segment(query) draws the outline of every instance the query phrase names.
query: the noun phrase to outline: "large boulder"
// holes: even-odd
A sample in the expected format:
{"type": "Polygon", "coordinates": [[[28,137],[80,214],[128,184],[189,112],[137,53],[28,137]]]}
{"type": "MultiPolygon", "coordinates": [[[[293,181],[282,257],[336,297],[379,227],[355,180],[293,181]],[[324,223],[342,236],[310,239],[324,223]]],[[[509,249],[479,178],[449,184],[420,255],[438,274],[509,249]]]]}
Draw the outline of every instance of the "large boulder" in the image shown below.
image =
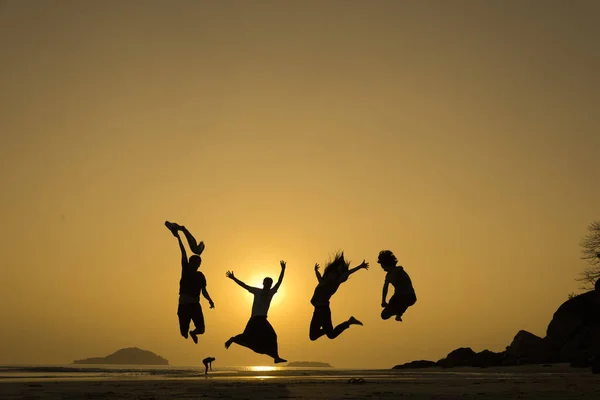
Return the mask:
{"type": "Polygon", "coordinates": [[[520,330],[515,336],[511,344],[506,348],[505,355],[505,365],[516,364],[533,364],[550,362],[553,357],[553,353],[545,340],[525,330],[520,330]]]}
{"type": "Polygon", "coordinates": [[[600,374],[600,356],[595,356],[597,357],[593,357],[591,364],[591,370],[593,374],[600,374]]]}
{"type": "Polygon", "coordinates": [[[478,367],[482,368],[503,365],[503,361],[505,357],[505,352],[499,353],[493,352],[486,349],[474,355],[471,360],[471,365],[474,367],[478,367]]]}
{"type": "Polygon", "coordinates": [[[463,347],[454,350],[447,355],[446,358],[440,360],[436,363],[441,367],[446,368],[466,366],[471,366],[473,362],[474,358],[476,354],[470,347],[465,348],[463,347]]]}
{"type": "Polygon", "coordinates": [[[594,290],[579,295],[563,303],[554,314],[553,318],[548,326],[545,340],[556,355],[556,361],[569,362],[580,364],[586,359],[598,354],[600,350],[600,290],[594,290]]]}
{"type": "Polygon", "coordinates": [[[416,360],[418,361],[414,361],[400,365],[396,365],[391,369],[417,369],[435,367],[437,366],[437,363],[433,361],[423,360],[416,360]]]}

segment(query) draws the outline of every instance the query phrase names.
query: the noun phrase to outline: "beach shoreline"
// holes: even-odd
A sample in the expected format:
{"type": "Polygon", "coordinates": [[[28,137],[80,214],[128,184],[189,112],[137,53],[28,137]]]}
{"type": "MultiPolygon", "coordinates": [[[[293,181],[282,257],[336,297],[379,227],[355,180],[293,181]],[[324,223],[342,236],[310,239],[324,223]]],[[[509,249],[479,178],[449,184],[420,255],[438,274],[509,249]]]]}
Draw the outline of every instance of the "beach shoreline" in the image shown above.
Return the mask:
{"type": "Polygon", "coordinates": [[[331,399],[344,398],[363,399],[408,397],[412,399],[500,399],[511,398],[534,399],[542,398],[557,399],[594,398],[600,394],[600,376],[591,374],[590,370],[570,368],[566,365],[554,365],[550,367],[538,366],[440,369],[434,368],[427,370],[338,370],[327,373],[311,371],[275,371],[234,374],[198,374],[187,376],[143,376],[56,378],[38,379],[26,378],[0,379],[0,396],[5,400],[28,399],[92,399],[96,398],[119,399],[182,399],[203,398],[258,399],[294,398],[299,399],[331,399]],[[358,378],[363,379],[358,384],[349,381],[358,378]]]}

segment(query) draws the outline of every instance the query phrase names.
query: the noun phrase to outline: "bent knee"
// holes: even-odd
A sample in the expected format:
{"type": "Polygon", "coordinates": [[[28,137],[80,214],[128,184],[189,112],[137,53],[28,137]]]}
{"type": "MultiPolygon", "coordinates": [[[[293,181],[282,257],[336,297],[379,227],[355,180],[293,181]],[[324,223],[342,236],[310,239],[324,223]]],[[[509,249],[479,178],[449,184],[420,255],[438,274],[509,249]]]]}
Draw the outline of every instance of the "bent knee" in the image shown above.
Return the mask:
{"type": "Polygon", "coordinates": [[[392,315],[390,313],[383,311],[381,314],[381,318],[384,320],[390,319],[392,315]]]}

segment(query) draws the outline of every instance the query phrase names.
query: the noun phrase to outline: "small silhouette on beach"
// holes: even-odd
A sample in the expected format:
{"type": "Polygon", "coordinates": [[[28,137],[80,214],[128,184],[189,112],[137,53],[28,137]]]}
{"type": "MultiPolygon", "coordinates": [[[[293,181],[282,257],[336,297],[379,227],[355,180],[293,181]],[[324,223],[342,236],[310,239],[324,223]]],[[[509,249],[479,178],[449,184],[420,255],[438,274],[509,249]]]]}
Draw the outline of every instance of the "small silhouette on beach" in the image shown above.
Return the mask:
{"type": "Polygon", "coordinates": [[[204,359],[202,361],[205,367],[205,374],[206,376],[210,367],[211,372],[212,370],[212,362],[216,360],[216,358],[212,357],[208,357],[204,359]]]}

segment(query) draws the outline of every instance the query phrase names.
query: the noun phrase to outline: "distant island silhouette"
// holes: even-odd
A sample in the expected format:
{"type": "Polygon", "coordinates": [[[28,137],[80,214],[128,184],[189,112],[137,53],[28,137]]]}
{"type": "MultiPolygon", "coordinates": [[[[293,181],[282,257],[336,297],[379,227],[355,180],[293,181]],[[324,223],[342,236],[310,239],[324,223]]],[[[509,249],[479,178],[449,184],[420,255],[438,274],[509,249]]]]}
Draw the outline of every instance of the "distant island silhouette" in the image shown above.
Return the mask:
{"type": "Polygon", "coordinates": [[[105,357],[95,357],[78,360],[73,361],[73,364],[99,364],[122,365],[169,365],[168,360],[149,351],[140,349],[136,347],[128,348],[121,349],[105,357]]]}
{"type": "Polygon", "coordinates": [[[305,361],[296,361],[294,362],[290,362],[285,366],[290,367],[319,367],[332,368],[332,365],[323,362],[305,361]]]}

